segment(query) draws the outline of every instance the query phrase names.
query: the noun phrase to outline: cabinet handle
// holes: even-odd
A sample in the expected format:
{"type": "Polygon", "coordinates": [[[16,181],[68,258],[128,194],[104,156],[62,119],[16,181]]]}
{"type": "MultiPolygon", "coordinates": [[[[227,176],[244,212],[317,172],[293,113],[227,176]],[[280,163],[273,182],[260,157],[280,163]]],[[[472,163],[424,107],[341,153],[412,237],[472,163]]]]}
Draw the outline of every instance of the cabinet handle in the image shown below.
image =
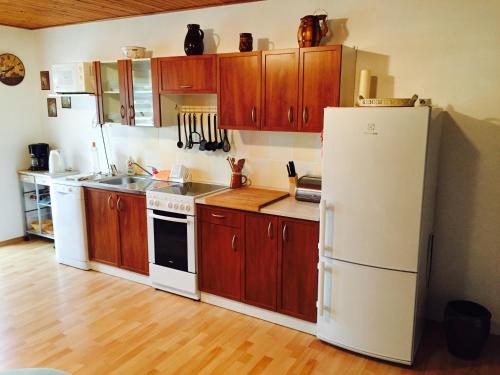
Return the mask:
{"type": "Polygon", "coordinates": [[[251,114],[252,122],[256,122],[256,107],[254,107],[256,106],[252,107],[251,114]]]}
{"type": "Polygon", "coordinates": [[[234,252],[235,250],[236,252],[236,241],[237,237],[235,233],[232,238],[232,241],[231,246],[234,252]]]}
{"type": "Polygon", "coordinates": [[[308,112],[307,107],[304,107],[303,109],[302,116],[303,124],[306,124],[308,121],[308,112]]]}
{"type": "Polygon", "coordinates": [[[212,217],[216,218],[223,219],[226,217],[223,215],[212,213],[212,215],[211,213],[212,217]]]}
{"type": "Polygon", "coordinates": [[[286,223],[283,227],[282,236],[283,241],[286,241],[287,239],[287,225],[286,223]]]}
{"type": "Polygon", "coordinates": [[[124,119],[125,117],[125,108],[122,104],[120,110],[120,112],[121,118],[124,119]]]}
{"type": "Polygon", "coordinates": [[[180,88],[185,89],[191,89],[192,87],[192,85],[180,85],[180,88]]]}
{"type": "Polygon", "coordinates": [[[294,107],[290,106],[288,112],[288,120],[291,125],[293,122],[293,108],[294,107]]]}
{"type": "Polygon", "coordinates": [[[267,230],[268,234],[268,238],[271,239],[272,239],[272,222],[269,222],[267,230]]]}
{"type": "Polygon", "coordinates": [[[114,207],[112,200],[112,195],[109,195],[108,197],[107,204],[108,202],[108,207],[111,209],[115,208],[114,207]]]}
{"type": "Polygon", "coordinates": [[[122,207],[121,204],[122,200],[121,202],[121,197],[118,197],[117,204],[117,211],[119,211],[120,212],[122,207]]]}
{"type": "Polygon", "coordinates": [[[131,111],[130,118],[130,119],[134,119],[135,117],[135,110],[134,106],[131,105],[130,108],[130,113],[131,111]]]}

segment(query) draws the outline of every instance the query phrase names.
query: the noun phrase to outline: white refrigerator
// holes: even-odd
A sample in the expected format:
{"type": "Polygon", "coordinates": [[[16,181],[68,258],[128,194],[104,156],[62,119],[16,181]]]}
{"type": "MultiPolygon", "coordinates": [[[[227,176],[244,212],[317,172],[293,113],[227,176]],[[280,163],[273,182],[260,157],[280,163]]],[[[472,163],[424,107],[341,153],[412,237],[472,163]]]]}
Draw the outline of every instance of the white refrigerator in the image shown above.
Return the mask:
{"type": "Polygon", "coordinates": [[[440,130],[437,121],[431,121],[431,109],[427,107],[411,108],[326,108],[325,115],[322,166],[322,198],[320,206],[319,275],[317,334],[319,339],[344,348],[378,358],[406,364],[412,364],[421,334],[425,295],[428,282],[433,240],[433,217],[439,138],[440,130]]]}

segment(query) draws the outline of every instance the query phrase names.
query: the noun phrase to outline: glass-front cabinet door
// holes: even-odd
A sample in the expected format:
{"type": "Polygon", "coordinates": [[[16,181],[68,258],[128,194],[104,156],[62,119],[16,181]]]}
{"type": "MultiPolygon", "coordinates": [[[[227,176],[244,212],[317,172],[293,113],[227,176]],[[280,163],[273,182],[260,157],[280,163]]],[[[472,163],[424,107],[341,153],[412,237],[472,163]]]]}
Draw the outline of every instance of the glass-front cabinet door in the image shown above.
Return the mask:
{"type": "Polygon", "coordinates": [[[151,67],[151,63],[150,59],[131,60],[132,79],[131,96],[131,120],[135,121],[135,126],[154,126],[153,119],[153,101],[152,88],[151,67]]]}
{"type": "Polygon", "coordinates": [[[103,124],[107,123],[137,126],[154,126],[153,117],[153,102],[151,68],[151,59],[141,59],[127,60],[129,59],[107,62],[96,62],[96,86],[98,105],[99,123],[103,124]]]}

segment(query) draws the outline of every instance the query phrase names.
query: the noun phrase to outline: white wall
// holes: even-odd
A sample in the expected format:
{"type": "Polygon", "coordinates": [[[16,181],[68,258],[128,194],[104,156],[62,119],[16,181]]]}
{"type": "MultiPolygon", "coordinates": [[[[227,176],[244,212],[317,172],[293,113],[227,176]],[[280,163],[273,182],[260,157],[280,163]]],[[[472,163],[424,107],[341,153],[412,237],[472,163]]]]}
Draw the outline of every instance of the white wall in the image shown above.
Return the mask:
{"type": "MultiPolygon", "coordinates": [[[[237,50],[239,32],[253,32],[256,47],[268,45],[273,48],[297,47],[295,37],[299,18],[321,7],[330,13],[333,36],[326,41],[359,47],[358,69],[370,67],[378,79],[377,97],[408,97],[415,93],[430,98],[445,111],[436,222],[436,241],[430,299],[430,315],[440,319],[446,300],[454,298],[468,298],[482,303],[494,313],[494,331],[500,334],[500,279],[497,274],[500,264],[500,193],[500,108],[497,103],[500,92],[500,23],[500,1],[440,0],[379,0],[324,0],[302,1],[270,0],[262,2],[41,30],[35,33],[41,49],[42,68],[48,68],[51,63],[98,59],[115,59],[120,57],[120,46],[138,44],[153,50],[155,56],[183,54],[182,46],[187,23],[200,23],[207,33],[206,52],[228,52],[237,50]]],[[[234,154],[248,159],[248,171],[256,184],[286,188],[285,161],[293,159],[297,161],[299,173],[318,172],[320,157],[320,141],[317,135],[273,133],[234,132],[235,141],[234,154]]],[[[176,129],[137,129],[115,126],[106,130],[112,143],[112,159],[122,166],[128,154],[159,167],[169,167],[174,160],[181,160],[195,169],[195,177],[225,182],[229,174],[223,157],[175,150],[176,129]]],[[[48,119],[43,115],[47,136],[64,150],[69,161],[77,167],[84,168],[88,152],[88,140],[97,138],[97,131],[91,129],[93,100],[81,98],[81,109],[68,111],[60,118],[48,119]]]]}
{"type": "Polygon", "coordinates": [[[0,149],[2,153],[0,160],[0,172],[2,177],[0,187],[0,242],[23,235],[23,219],[19,186],[16,171],[29,167],[28,144],[41,141],[41,125],[39,103],[37,92],[40,88],[39,75],[34,33],[30,31],[0,26],[0,53],[12,53],[18,56],[24,63],[26,75],[23,81],[17,86],[8,86],[0,83],[0,149]]]}

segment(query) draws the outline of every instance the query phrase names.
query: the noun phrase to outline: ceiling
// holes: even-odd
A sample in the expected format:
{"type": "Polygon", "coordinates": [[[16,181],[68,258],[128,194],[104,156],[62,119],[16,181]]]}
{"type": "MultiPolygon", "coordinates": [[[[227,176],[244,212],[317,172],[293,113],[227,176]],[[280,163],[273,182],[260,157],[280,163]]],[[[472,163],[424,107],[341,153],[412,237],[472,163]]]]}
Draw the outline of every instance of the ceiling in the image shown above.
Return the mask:
{"type": "Polygon", "coordinates": [[[109,19],[127,17],[207,7],[249,2],[259,0],[52,0],[48,1],[42,0],[0,0],[0,25],[5,25],[29,29],[33,29],[89,22],[109,19]]]}

